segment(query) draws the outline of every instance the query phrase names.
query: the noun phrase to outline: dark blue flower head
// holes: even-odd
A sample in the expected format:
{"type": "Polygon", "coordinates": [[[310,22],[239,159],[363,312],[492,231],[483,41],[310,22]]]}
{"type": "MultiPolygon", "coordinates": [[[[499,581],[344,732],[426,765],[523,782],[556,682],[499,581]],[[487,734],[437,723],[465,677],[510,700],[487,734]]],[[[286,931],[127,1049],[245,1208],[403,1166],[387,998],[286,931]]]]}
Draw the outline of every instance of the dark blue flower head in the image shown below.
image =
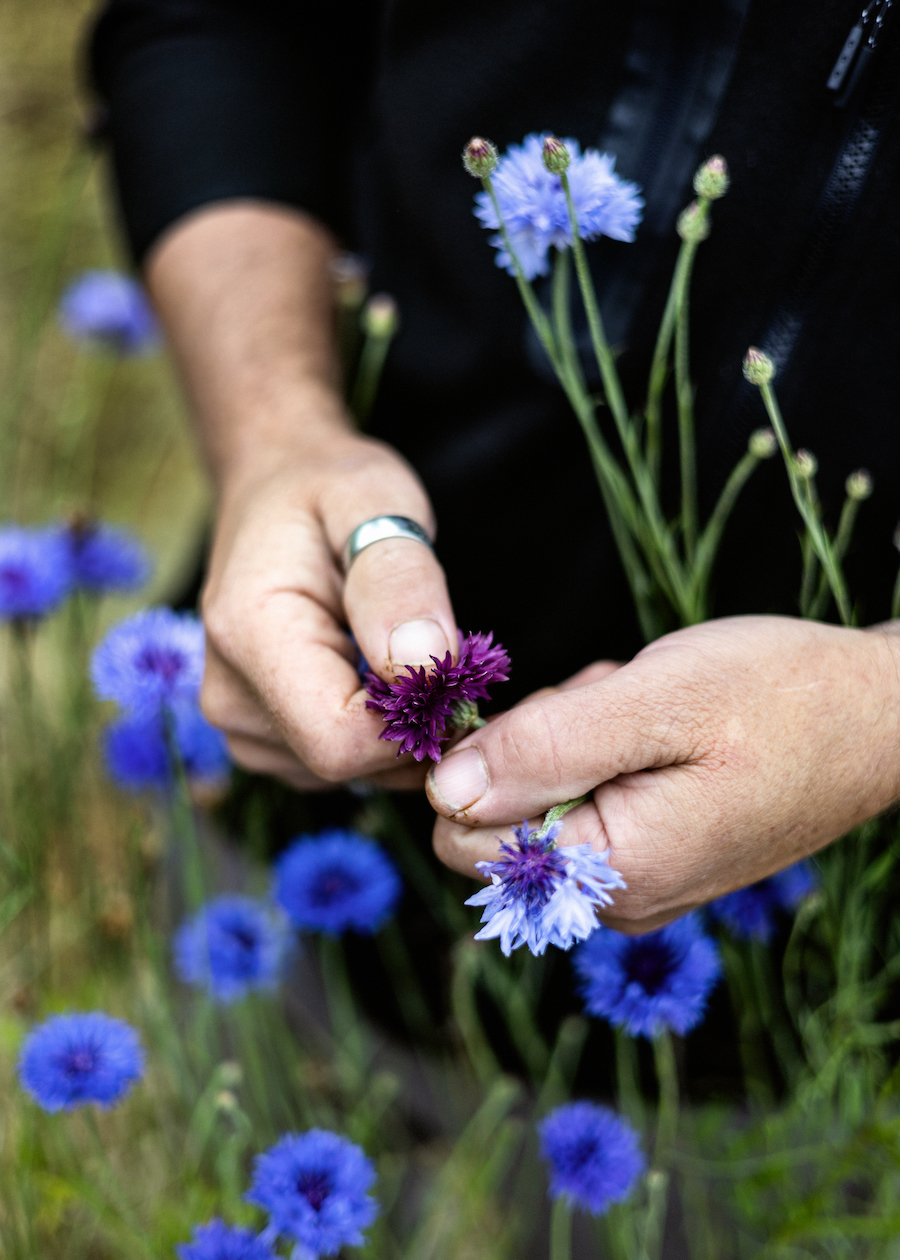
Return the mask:
{"type": "Polygon", "coordinates": [[[501,843],[499,861],[475,863],[479,870],[491,878],[491,885],[470,897],[465,904],[484,907],[482,921],[485,925],[475,936],[476,941],[499,937],[503,953],[509,955],[513,949],[526,944],[534,955],[544,954],[548,943],[567,950],[576,941],[586,939],[597,927],[596,908],[612,904],[611,890],[626,887],[620,874],[609,866],[607,852],[597,853],[587,844],[559,847],[555,843],[561,824],[553,824],[543,836],[526,822],[514,829],[516,844],[501,843]]]}
{"type": "Polygon", "coordinates": [[[205,646],[203,626],[195,617],[165,608],[155,608],[136,613],[112,628],[94,651],[90,673],[99,699],[116,701],[122,708],[144,716],[160,713],[182,701],[196,703],[203,675],[205,646]]]}
{"type": "MultiPolygon", "coordinates": [[[[165,790],[172,785],[174,777],[161,712],[148,715],[125,715],[107,727],[104,738],[104,757],[110,776],[121,788],[136,792],[151,789],[165,790]]],[[[192,782],[211,783],[224,779],[230,771],[230,760],[224,734],[210,724],[194,704],[179,703],[170,714],[171,728],[186,775],[192,782]]]]}
{"type": "Polygon", "coordinates": [[[177,1244],[175,1250],[179,1260],[276,1260],[270,1246],[250,1229],[228,1226],[219,1219],[212,1219],[208,1224],[195,1227],[191,1243],[177,1244]]]}
{"type": "Polygon", "coordinates": [[[630,1124],[609,1108],[578,1100],[556,1108],[538,1126],[542,1156],[550,1166],[550,1195],[554,1198],[564,1196],[575,1205],[595,1215],[603,1214],[612,1203],[624,1201],[628,1197],[646,1165],[637,1134],[630,1124]]]}
{"type": "Polygon", "coordinates": [[[287,941],[285,925],[272,907],[263,902],[241,895],[222,895],[210,901],[177,931],[174,942],[175,967],[180,979],[186,983],[205,989],[219,1002],[229,1003],[242,998],[251,990],[270,989],[276,985],[280,977],[287,941]]]}
{"type": "Polygon", "coordinates": [[[703,932],[699,918],[691,913],[655,932],[631,937],[607,928],[598,929],[577,951],[574,962],[587,1012],[626,1030],[630,1035],[650,1037],[665,1029],[684,1035],[702,1020],[709,995],[722,972],[716,944],[703,932]]]}
{"type": "Polygon", "coordinates": [[[406,676],[397,678],[393,683],[386,683],[370,671],[364,679],[369,696],[366,707],[381,714],[386,725],[379,738],[399,743],[398,756],[410,751],[418,762],[427,757],[438,762],[441,758],[440,742],[450,733],[449,724],[458,706],[489,698],[489,686],[507,680],[510,660],[502,646],[493,644],[491,634],[472,633],[465,635],[459,630],[459,656],[454,664],[449,650],[443,659],[432,657],[433,668],[406,666],[406,676]]]}
{"type": "Polygon", "coordinates": [[[73,339],[102,342],[125,354],[139,354],[155,347],[159,340],[159,327],[146,296],[140,285],[128,276],[109,270],[89,270],[76,279],[65,291],[60,301],[59,316],[63,328],[73,339]]]}
{"type": "Polygon", "coordinates": [[[27,619],[43,616],[56,607],[71,590],[73,576],[68,549],[56,528],[29,529],[17,526],[0,527],[0,620],[27,619]]]}
{"type": "Polygon", "coordinates": [[[137,1033],[131,1026],[102,1012],[56,1015],[30,1031],[23,1045],[18,1066],[19,1081],[26,1092],[47,1112],[70,1110],[93,1103],[107,1108],[118,1102],[144,1073],[144,1057],[137,1033]]]}
{"type": "Polygon", "coordinates": [[[64,528],[64,537],[69,550],[73,581],[75,585],[92,592],[127,591],[141,586],[150,576],[151,566],[146,550],[139,541],[128,532],[103,523],[75,521],[64,528]]]}
{"type": "Polygon", "coordinates": [[[316,837],[304,836],[297,838],[275,863],[274,897],[294,926],[302,930],[339,935],[349,930],[365,934],[372,934],[391,916],[402,891],[402,881],[392,861],[379,845],[358,833],[330,828],[316,837]]]}
{"type": "Polygon", "coordinates": [[[361,1231],[374,1221],[378,1213],[377,1201],[368,1193],[375,1180],[375,1168],[361,1148],[335,1133],[313,1128],[302,1135],[286,1134],[271,1149],[255,1158],[251,1188],[245,1198],[269,1212],[273,1231],[292,1239],[314,1257],[336,1255],[344,1245],[361,1246],[366,1241],[361,1231]]]}
{"type": "MultiPolygon", "coordinates": [[[[544,135],[531,134],[519,145],[511,145],[501,159],[492,178],[494,192],[511,242],[527,279],[546,274],[549,268],[549,247],[562,249],[573,243],[566,200],[559,176],[548,171],[543,161],[544,135]]],[[[582,154],[577,140],[563,140],[571,158],[567,175],[581,238],[588,241],[602,235],[623,241],[632,241],[644,207],[637,185],[624,180],[615,173],[615,157],[589,148],[582,154]]],[[[500,224],[491,198],[486,190],[476,195],[476,216],[489,229],[499,229],[500,224]]],[[[498,249],[497,264],[515,275],[513,262],[499,234],[489,240],[498,249]]]]}
{"type": "Polygon", "coordinates": [[[816,879],[813,867],[808,861],[804,860],[788,868],[756,883],[720,897],[707,907],[712,917],[726,926],[735,937],[765,942],[770,939],[775,929],[778,913],[791,914],[816,886],[816,879]]]}

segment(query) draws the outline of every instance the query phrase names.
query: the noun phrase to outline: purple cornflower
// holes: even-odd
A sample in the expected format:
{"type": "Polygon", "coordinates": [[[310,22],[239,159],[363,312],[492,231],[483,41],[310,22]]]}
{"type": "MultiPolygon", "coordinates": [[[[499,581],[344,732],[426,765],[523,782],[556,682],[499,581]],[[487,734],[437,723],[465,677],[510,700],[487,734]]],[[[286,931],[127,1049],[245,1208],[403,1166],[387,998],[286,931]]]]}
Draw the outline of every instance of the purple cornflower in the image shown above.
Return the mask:
{"type": "Polygon", "coordinates": [[[13,525],[0,528],[0,620],[26,619],[43,616],[56,607],[71,590],[73,578],[68,549],[56,528],[27,528],[13,525]]]}
{"type": "Polygon", "coordinates": [[[792,913],[817,885],[816,877],[810,862],[803,860],[752,885],[736,890],[713,901],[708,908],[712,917],[726,926],[735,937],[767,942],[774,932],[778,913],[792,913]]]}
{"type": "Polygon", "coordinates": [[[573,962],[581,982],[580,989],[588,1012],[626,1030],[632,1036],[651,1037],[666,1029],[684,1035],[702,1020],[709,996],[722,970],[716,945],[703,931],[698,916],[689,914],[655,932],[632,937],[604,927],[597,931],[578,949],[573,962]]]}
{"type": "MultiPolygon", "coordinates": [[[[507,232],[527,280],[549,271],[548,253],[551,246],[561,250],[573,244],[566,201],[560,178],[545,169],[542,154],[545,135],[531,134],[519,145],[511,145],[499,162],[491,181],[507,232]]],[[[603,235],[622,241],[632,241],[644,205],[637,186],[615,174],[615,156],[589,149],[582,154],[577,140],[564,140],[572,158],[567,174],[581,238],[588,241],[603,235]]],[[[475,213],[485,227],[496,230],[501,226],[488,191],[477,193],[475,213]]],[[[496,263],[514,275],[516,269],[499,233],[489,240],[499,250],[496,263]]]]}
{"type": "Polygon", "coordinates": [[[91,667],[91,675],[97,696],[101,699],[115,701],[123,708],[148,717],[183,701],[196,703],[203,674],[205,651],[204,629],[198,619],[188,614],[178,614],[167,608],[155,608],[136,613],[112,628],[94,651],[91,667]]]}
{"type": "Polygon", "coordinates": [[[153,348],[159,343],[159,326],[142,287],[128,276],[109,270],[88,270],[71,283],[62,296],[59,307],[59,319],[64,330],[74,339],[94,341],[108,345],[126,355],[140,354],[153,348]]]}
{"type": "Polygon", "coordinates": [[[254,1161],[253,1182],[245,1197],[268,1212],[272,1222],[263,1237],[283,1235],[298,1243],[303,1260],[336,1255],[344,1245],[361,1246],[366,1241],[361,1231],[372,1224],[378,1214],[378,1203],[368,1192],[375,1181],[375,1167],[361,1148],[335,1133],[319,1129],[312,1129],[300,1135],[287,1134],[254,1161]]]}
{"type": "Polygon", "coordinates": [[[79,522],[64,526],[62,533],[69,550],[73,581],[75,585],[91,592],[124,591],[135,589],[144,583],[150,575],[151,565],[146,550],[138,540],[126,531],[100,522],[79,522]]]}
{"type": "MultiPolygon", "coordinates": [[[[108,726],[104,736],[104,753],[106,765],[112,779],[121,787],[132,792],[153,788],[163,790],[171,786],[174,776],[165,731],[163,713],[152,713],[148,716],[127,714],[108,726]]],[[[196,782],[214,782],[225,778],[231,765],[224,734],[210,724],[195,705],[180,703],[173,710],[170,716],[172,731],[187,778],[196,782]]]]}
{"type": "Polygon", "coordinates": [[[417,762],[427,757],[437,762],[441,757],[440,741],[446,736],[448,725],[460,706],[472,705],[480,699],[489,699],[489,685],[507,680],[510,660],[502,646],[492,644],[492,634],[471,633],[466,635],[459,631],[459,657],[454,665],[450,652],[441,660],[433,656],[434,668],[405,666],[408,675],[388,684],[370,672],[364,680],[370,697],[365,706],[380,713],[386,725],[379,738],[400,743],[398,756],[411,751],[417,762]]]}
{"type": "Polygon", "coordinates": [[[576,1101],[558,1107],[538,1125],[541,1154],[550,1167],[549,1193],[552,1198],[564,1196],[573,1204],[594,1215],[604,1214],[611,1204],[626,1200],[646,1166],[637,1133],[630,1124],[609,1108],[584,1101],[576,1101]]]}
{"type": "Polygon", "coordinates": [[[144,1056],[137,1033],[129,1024],[100,1012],[55,1015],[32,1030],[24,1042],[18,1065],[18,1076],[23,1089],[47,1112],[70,1110],[92,1103],[107,1108],[118,1102],[144,1073],[144,1056]]]}
{"type": "Polygon", "coordinates": [[[621,875],[609,866],[607,852],[597,853],[588,844],[560,847],[555,846],[561,823],[552,824],[543,837],[526,823],[514,828],[517,844],[502,843],[500,860],[476,863],[477,868],[491,878],[492,884],[469,898],[465,904],[485,907],[481,920],[485,925],[475,936],[476,941],[499,937],[502,951],[507,957],[513,949],[526,944],[534,955],[542,955],[549,943],[567,951],[576,941],[586,939],[598,926],[594,909],[612,904],[611,890],[626,887],[621,875]]]}
{"type": "Polygon", "coordinates": [[[338,829],[327,829],[317,837],[299,836],[275,862],[274,897],[294,926],[302,930],[340,935],[349,930],[364,934],[374,933],[391,916],[402,891],[402,881],[392,861],[380,846],[363,835],[338,829]]]}
{"type": "Polygon", "coordinates": [[[274,1254],[267,1242],[248,1228],[227,1226],[222,1220],[215,1218],[204,1225],[195,1227],[191,1243],[176,1244],[175,1250],[179,1260],[275,1260],[274,1254]]]}
{"type": "Polygon", "coordinates": [[[195,987],[206,989],[214,999],[227,1004],[243,998],[250,990],[273,989],[280,977],[287,941],[286,928],[280,917],[266,903],[241,895],[222,895],[212,900],[181,926],[174,938],[175,967],[180,980],[195,987]]]}

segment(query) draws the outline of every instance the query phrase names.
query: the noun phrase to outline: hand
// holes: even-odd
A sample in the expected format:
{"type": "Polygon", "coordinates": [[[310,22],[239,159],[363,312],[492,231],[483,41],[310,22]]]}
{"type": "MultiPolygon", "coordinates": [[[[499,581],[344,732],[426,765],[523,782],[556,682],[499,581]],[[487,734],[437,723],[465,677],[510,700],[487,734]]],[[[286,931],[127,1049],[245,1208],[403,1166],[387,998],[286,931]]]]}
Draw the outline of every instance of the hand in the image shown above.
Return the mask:
{"type": "Polygon", "coordinates": [[[440,817],[434,831],[435,852],[448,866],[472,875],[475,861],[492,859],[512,823],[542,815],[550,806],[590,793],[591,799],[564,817],[560,844],[590,843],[599,850],[610,848],[610,862],[629,884],[602,920],[626,932],[644,932],[728,891],[756,881],[829,843],[900,798],[900,637],[888,626],[862,631],[779,617],[740,617],[706,623],[662,637],[620,669],[602,662],[554,693],[530,699],[467,738],[428,775],[428,794],[440,817]]]}
{"type": "Polygon", "coordinates": [[[400,457],[382,444],[349,434],[330,437],[324,450],[287,467],[268,466],[224,494],[202,607],[207,631],[207,665],[201,700],[208,719],[225,731],[232,754],[241,765],[307,789],[362,776],[390,787],[421,786],[426,769],[406,756],[398,763],[396,745],[377,739],[384,726],[379,716],[365,708],[366,697],[356,670],[357,652],[344,627],[347,623],[371,668],[391,681],[404,664],[430,664],[430,655],[456,654],[456,630],[443,573],[429,548],[410,540],[385,540],[360,552],[345,581],[335,559],[354,527],[380,514],[411,516],[433,533],[431,509],[421,484],[400,457]]]}

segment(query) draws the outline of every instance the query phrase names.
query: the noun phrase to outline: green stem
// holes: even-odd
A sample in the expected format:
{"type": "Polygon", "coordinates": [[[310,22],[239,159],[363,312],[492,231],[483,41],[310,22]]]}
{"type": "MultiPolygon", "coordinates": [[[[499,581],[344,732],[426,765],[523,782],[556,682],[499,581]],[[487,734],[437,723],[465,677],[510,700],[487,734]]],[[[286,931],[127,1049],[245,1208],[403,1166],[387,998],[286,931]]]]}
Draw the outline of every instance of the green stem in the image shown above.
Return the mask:
{"type": "Polygon", "coordinates": [[[900,619],[900,570],[898,574],[894,587],[891,604],[891,619],[894,620],[900,619]]]}
{"type": "Polygon", "coordinates": [[[335,1053],[347,1090],[352,1093],[361,1090],[364,1081],[368,1058],[360,1021],[356,1010],[346,969],[342,940],[323,935],[318,940],[320,965],[325,989],[332,1037],[335,1053]]]}
{"type": "Polygon", "coordinates": [[[93,1106],[85,1106],[82,1111],[91,1142],[101,1164],[103,1180],[108,1191],[108,1195],[140,1250],[143,1254],[156,1260],[156,1252],[150,1243],[130,1203],[117,1173],[103,1143],[99,1130],[93,1106]]]}
{"type": "Polygon", "coordinates": [[[381,378],[385,361],[394,336],[394,329],[388,335],[367,333],[360,356],[359,364],[350,399],[350,410],[355,418],[360,429],[364,429],[374,404],[381,378]]]}
{"type": "Polygon", "coordinates": [[[626,1116],[641,1130],[644,1126],[644,1104],[640,1086],[637,1047],[635,1039],[618,1028],[615,1032],[615,1049],[617,1092],[619,1105],[626,1116]]]}
{"type": "Polygon", "coordinates": [[[668,1202],[669,1172],[673,1157],[679,1117],[679,1095],[677,1067],[671,1033],[664,1029],[653,1037],[653,1048],[659,1091],[657,1122],[652,1165],[647,1178],[649,1196],[645,1226],[645,1260],[660,1260],[668,1202]]]}
{"type": "Polygon", "coordinates": [[[550,1260],[571,1260],[572,1225],[573,1215],[572,1207],[565,1195],[559,1195],[554,1199],[551,1216],[550,1260]]]}
{"type": "Polygon", "coordinates": [[[646,432],[646,458],[649,471],[655,485],[659,485],[662,451],[662,398],[669,372],[668,360],[675,324],[677,297],[677,287],[682,256],[688,244],[683,241],[672,279],[656,343],[650,372],[647,401],[645,408],[646,432]]]}
{"type": "Polygon", "coordinates": [[[722,491],[710,517],[699,538],[694,559],[692,578],[692,599],[695,621],[699,622],[707,618],[708,586],[712,569],[726,523],[745,484],[760,462],[759,458],[748,451],[733,469],[722,491]]]}
{"type": "Polygon", "coordinates": [[[587,796],[583,795],[553,807],[546,812],[544,820],[538,833],[539,838],[544,837],[553,825],[560,820],[571,810],[587,800],[587,796]]]}
{"type": "MultiPolygon", "coordinates": [[[[860,500],[847,496],[844,502],[833,546],[835,557],[839,563],[843,560],[852,537],[860,504],[860,500]]],[[[813,619],[821,619],[827,608],[830,593],[826,576],[823,570],[815,597],[810,606],[809,616],[813,619]]]]}
{"type": "Polygon", "coordinates": [[[184,896],[188,910],[196,910],[205,900],[207,882],[191,800],[188,778],[175,731],[173,715],[167,709],[163,714],[163,731],[175,785],[170,795],[170,806],[173,832],[176,839],[181,842],[184,865],[184,896]]]}
{"type": "Polygon", "coordinates": [[[676,275],[675,379],[678,417],[682,510],[681,521],[686,557],[689,565],[693,559],[698,539],[695,432],[693,406],[693,388],[690,378],[689,337],[689,283],[697,248],[697,241],[689,241],[680,253],[676,275]]]}
{"type": "Polygon", "coordinates": [[[803,520],[836,602],[842,623],[849,627],[853,620],[851,607],[844,578],[804,480],[797,473],[796,460],[771,383],[760,386],[761,394],[782,452],[794,501],[803,520]]]}
{"type": "Polygon", "coordinates": [[[461,1036],[471,1065],[482,1087],[489,1087],[500,1075],[500,1068],[481,1026],[477,1008],[477,981],[481,966],[482,952],[469,940],[463,940],[457,947],[451,987],[451,1001],[454,1020],[461,1036]]]}
{"type": "Polygon", "coordinates": [[[543,1084],[538,1099],[536,1110],[538,1114],[544,1114],[567,1099],[571,1093],[572,1086],[589,1029],[588,1021],[581,1016],[573,1015],[565,1018],[561,1023],[543,1084]]]}

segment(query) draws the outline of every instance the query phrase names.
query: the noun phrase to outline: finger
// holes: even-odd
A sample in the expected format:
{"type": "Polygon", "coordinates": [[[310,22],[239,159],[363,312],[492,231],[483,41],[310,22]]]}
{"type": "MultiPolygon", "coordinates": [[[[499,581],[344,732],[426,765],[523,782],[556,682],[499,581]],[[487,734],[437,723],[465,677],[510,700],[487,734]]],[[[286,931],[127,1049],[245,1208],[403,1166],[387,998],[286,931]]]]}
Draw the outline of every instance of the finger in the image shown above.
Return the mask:
{"type": "Polygon", "coordinates": [[[319,791],[332,789],[334,784],[316,776],[283,744],[269,743],[265,741],[237,735],[226,737],[229,751],[236,764],[253,773],[277,778],[299,791],[319,791]]]}
{"type": "Polygon", "coordinates": [[[624,663],[607,660],[603,660],[592,663],[559,685],[557,690],[567,691],[599,681],[621,668],[624,663]]]}
{"type": "Polygon", "coordinates": [[[276,726],[244,680],[219,654],[207,639],[205,667],[200,697],[201,709],[210,722],[229,736],[240,736],[272,742],[280,742],[276,726]]]}
{"type": "Polygon", "coordinates": [[[667,684],[666,674],[655,668],[650,657],[632,662],[595,683],[533,701],[513,709],[463,741],[459,748],[430,770],[427,782],[428,796],[437,812],[470,825],[514,822],[581,795],[623,773],[682,762],[697,754],[698,713],[685,712],[685,698],[667,684]]]}

